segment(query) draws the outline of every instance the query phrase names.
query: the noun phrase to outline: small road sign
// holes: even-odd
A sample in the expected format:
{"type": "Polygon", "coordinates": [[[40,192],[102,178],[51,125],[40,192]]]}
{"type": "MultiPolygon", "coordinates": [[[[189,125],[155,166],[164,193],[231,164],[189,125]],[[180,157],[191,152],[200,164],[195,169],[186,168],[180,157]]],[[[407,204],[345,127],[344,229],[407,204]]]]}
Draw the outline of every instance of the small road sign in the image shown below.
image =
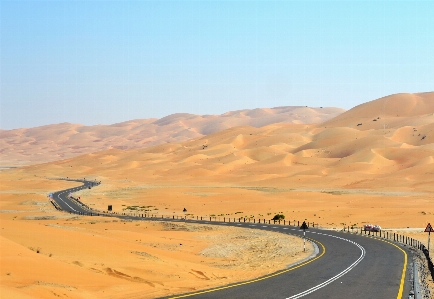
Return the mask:
{"type": "Polygon", "coordinates": [[[429,222],[424,232],[434,232],[434,230],[430,223],[429,222]]]}
{"type": "Polygon", "coordinates": [[[430,233],[433,232],[434,232],[434,231],[430,223],[429,222],[424,232],[428,232],[429,233],[428,236],[428,254],[430,250],[430,233]]]}
{"type": "Polygon", "coordinates": [[[300,228],[301,229],[303,229],[303,246],[304,250],[302,251],[306,251],[306,246],[305,233],[307,228],[308,230],[308,227],[305,221],[304,220],[300,228]]]}
{"type": "Polygon", "coordinates": [[[304,230],[307,229],[308,229],[308,227],[305,221],[303,221],[302,226],[299,228],[304,230]]]}

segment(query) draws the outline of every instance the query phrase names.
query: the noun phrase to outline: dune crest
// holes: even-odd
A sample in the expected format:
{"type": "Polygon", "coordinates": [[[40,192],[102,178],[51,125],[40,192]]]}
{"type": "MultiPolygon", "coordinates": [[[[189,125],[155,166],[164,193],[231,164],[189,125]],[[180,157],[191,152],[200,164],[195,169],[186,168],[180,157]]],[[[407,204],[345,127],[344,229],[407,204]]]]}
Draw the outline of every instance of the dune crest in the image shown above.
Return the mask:
{"type": "Polygon", "coordinates": [[[336,116],[346,110],[338,108],[279,107],[227,112],[221,115],[196,115],[185,113],[174,114],[158,119],[138,119],[110,125],[85,126],[77,124],[63,123],[27,129],[5,130],[0,130],[0,156],[1,166],[10,166],[34,164],[60,160],[94,152],[111,149],[118,149],[123,150],[148,147],[166,143],[176,143],[204,136],[238,126],[246,126],[261,127],[275,123],[318,123],[336,116]]]}

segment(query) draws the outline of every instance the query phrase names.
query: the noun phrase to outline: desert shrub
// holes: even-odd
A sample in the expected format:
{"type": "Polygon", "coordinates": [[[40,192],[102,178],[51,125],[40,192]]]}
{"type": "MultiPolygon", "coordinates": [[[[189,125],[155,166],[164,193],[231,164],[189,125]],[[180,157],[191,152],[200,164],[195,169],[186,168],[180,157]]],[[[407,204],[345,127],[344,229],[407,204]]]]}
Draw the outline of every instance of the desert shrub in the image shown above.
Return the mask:
{"type": "Polygon", "coordinates": [[[281,220],[285,219],[285,216],[282,214],[277,214],[271,219],[274,220],[281,220]]]}

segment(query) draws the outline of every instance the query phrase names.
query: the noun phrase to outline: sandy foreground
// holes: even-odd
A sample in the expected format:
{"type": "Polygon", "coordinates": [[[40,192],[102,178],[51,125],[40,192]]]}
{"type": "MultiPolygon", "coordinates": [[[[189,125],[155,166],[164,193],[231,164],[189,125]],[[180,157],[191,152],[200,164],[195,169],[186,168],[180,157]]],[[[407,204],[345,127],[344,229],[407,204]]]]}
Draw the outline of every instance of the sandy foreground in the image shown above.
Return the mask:
{"type": "Polygon", "coordinates": [[[80,217],[55,211],[47,199],[46,192],[69,187],[78,183],[47,180],[31,177],[22,177],[15,179],[1,175],[2,185],[0,207],[1,233],[0,240],[1,254],[0,293],[2,298],[150,298],[202,289],[250,279],[279,270],[310,255],[313,249],[309,243],[307,252],[302,252],[303,244],[301,239],[287,235],[239,228],[228,228],[178,223],[157,223],[142,221],[122,221],[118,219],[98,217],[80,217]]]}

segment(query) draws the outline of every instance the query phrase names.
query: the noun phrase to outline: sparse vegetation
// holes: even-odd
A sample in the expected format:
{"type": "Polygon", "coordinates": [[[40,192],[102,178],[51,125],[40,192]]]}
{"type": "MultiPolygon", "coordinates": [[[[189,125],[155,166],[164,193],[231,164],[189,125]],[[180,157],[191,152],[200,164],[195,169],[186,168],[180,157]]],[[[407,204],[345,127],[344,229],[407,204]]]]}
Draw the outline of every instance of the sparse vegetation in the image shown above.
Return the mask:
{"type": "Polygon", "coordinates": [[[274,220],[284,220],[285,218],[286,217],[282,214],[277,214],[271,219],[274,220]]]}

